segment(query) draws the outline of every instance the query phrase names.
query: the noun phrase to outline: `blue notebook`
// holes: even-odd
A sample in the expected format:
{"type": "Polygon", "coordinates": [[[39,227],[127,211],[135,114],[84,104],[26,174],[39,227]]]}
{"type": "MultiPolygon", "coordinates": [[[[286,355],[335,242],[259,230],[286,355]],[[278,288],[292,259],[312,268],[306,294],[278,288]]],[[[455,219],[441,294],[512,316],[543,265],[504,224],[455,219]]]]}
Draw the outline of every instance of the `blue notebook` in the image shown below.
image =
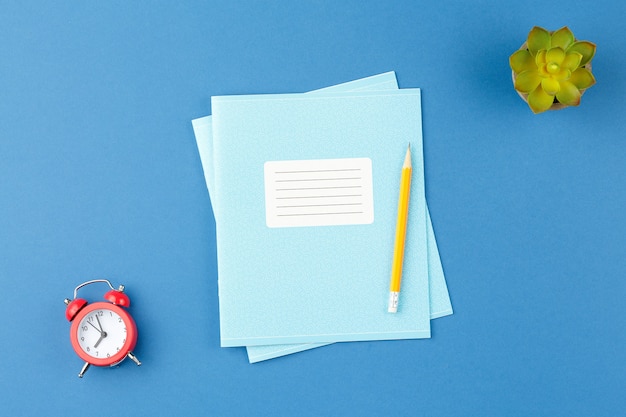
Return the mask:
{"type": "MultiPolygon", "coordinates": [[[[432,319],[452,314],[452,309],[430,216],[427,209],[428,259],[430,304],[430,318],[432,319]]],[[[212,129],[211,116],[206,116],[192,121],[209,195],[214,196],[214,182],[212,129]]],[[[319,91],[379,91],[398,88],[394,72],[385,73],[307,93],[314,94],[319,91]]],[[[310,343],[308,344],[298,344],[251,346],[247,348],[248,358],[251,363],[274,358],[322,346],[327,343],[310,343]]]]}
{"type": "Polygon", "coordinates": [[[388,92],[361,92],[213,97],[212,101],[215,174],[215,196],[213,204],[220,220],[217,224],[221,340],[222,346],[247,346],[292,343],[320,343],[344,341],[421,338],[430,336],[426,224],[423,172],[420,93],[417,88],[388,92]],[[414,170],[406,251],[411,255],[406,258],[400,309],[396,315],[385,312],[395,223],[399,172],[408,142],[412,145],[414,170]],[[311,191],[323,181],[336,184],[340,194],[320,196],[311,191]],[[359,187],[358,198],[347,199],[343,194],[352,187],[359,187]],[[315,185],[288,190],[283,186],[291,183],[315,185]],[[320,204],[302,204],[307,198],[320,204]],[[320,173],[329,173],[330,177],[318,178],[320,173]],[[357,205],[360,210],[350,210],[350,205],[357,205]]]}
{"type": "MultiPolygon", "coordinates": [[[[452,309],[441,262],[429,214],[427,209],[429,282],[430,296],[430,315],[432,319],[452,314],[452,309]]],[[[207,187],[210,195],[214,197],[214,183],[212,129],[211,116],[206,116],[192,121],[203,168],[207,187]]],[[[395,73],[389,72],[345,83],[314,91],[307,94],[314,94],[319,91],[373,91],[398,88],[395,73]]],[[[308,344],[299,344],[252,346],[247,348],[248,358],[251,363],[269,359],[325,345],[327,343],[310,343],[308,344]]]]}

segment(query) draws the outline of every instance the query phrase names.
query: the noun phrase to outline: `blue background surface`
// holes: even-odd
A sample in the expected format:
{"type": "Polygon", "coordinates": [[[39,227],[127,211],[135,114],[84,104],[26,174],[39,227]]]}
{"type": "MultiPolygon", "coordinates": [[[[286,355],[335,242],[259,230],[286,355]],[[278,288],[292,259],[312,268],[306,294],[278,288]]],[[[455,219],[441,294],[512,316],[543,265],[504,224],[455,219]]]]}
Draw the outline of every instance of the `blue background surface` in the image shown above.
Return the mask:
{"type": "MultiPolygon", "coordinates": [[[[0,401],[3,415],[189,415],[243,415],[616,416],[626,407],[626,257],[626,117],[625,97],[626,3],[612,0],[556,2],[534,1],[448,1],[242,2],[238,1],[136,2],[32,2],[3,0],[0,12],[0,313],[0,401]],[[251,366],[243,349],[219,348],[214,222],[190,120],[210,113],[210,95],[303,92],[395,69],[401,87],[422,87],[427,197],[456,314],[434,321],[431,340],[337,344],[251,366]],[[593,67],[598,83],[584,95],[581,107],[534,115],[512,89],[508,58],[535,24],[553,30],[568,24],[577,36],[599,45],[593,67]],[[101,276],[126,285],[141,337],[134,352],[145,363],[139,368],[127,360],[117,369],[92,368],[81,381],[76,375],[82,364],[70,347],[63,301],[78,283],[101,276]]],[[[98,300],[106,289],[97,286],[79,294],[98,300]]]]}

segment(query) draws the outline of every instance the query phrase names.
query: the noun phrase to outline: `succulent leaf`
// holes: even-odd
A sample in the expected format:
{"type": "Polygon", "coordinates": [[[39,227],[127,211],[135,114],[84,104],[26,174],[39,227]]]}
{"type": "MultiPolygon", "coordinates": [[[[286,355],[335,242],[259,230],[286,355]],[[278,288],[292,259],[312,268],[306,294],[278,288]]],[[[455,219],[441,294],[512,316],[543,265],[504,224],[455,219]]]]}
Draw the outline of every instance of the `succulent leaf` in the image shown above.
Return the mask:
{"type": "Polygon", "coordinates": [[[540,113],[545,111],[549,109],[552,105],[554,101],[554,96],[548,95],[542,88],[540,84],[536,89],[529,93],[528,100],[529,106],[534,113],[540,113]]]}
{"type": "Polygon", "coordinates": [[[579,66],[583,66],[591,60],[595,54],[596,50],[596,46],[594,43],[587,41],[578,41],[573,44],[568,48],[567,52],[577,52],[581,54],[582,58],[579,66]]]}
{"type": "Polygon", "coordinates": [[[591,72],[585,68],[577,68],[572,74],[569,80],[571,83],[575,85],[578,89],[583,90],[590,87],[595,84],[596,81],[595,78],[591,72]]]}
{"type": "Polygon", "coordinates": [[[552,33],[551,40],[551,47],[559,47],[565,50],[575,42],[575,37],[571,30],[566,26],[565,26],[552,33]]]}
{"type": "Polygon", "coordinates": [[[560,84],[560,91],[556,95],[559,102],[570,106],[576,106],[580,104],[581,92],[572,82],[568,81],[562,81],[560,84]]]}
{"type": "Polygon", "coordinates": [[[546,93],[552,96],[553,96],[560,91],[560,85],[559,81],[558,81],[553,78],[543,78],[541,81],[541,86],[546,93]]]}
{"type": "Polygon", "coordinates": [[[539,51],[538,51],[536,55],[535,56],[535,62],[537,66],[537,67],[541,67],[545,65],[546,63],[546,54],[547,50],[543,49],[539,51]]]}
{"type": "Polygon", "coordinates": [[[519,74],[515,80],[515,89],[523,93],[528,93],[536,89],[540,84],[542,79],[538,72],[534,70],[528,70],[519,74]]]}
{"type": "Polygon", "coordinates": [[[560,68],[562,69],[557,73],[552,75],[552,77],[556,80],[560,82],[561,81],[568,80],[570,77],[572,73],[573,72],[569,70],[564,68],[560,68]]]}
{"type": "Polygon", "coordinates": [[[523,49],[517,51],[510,56],[510,65],[513,71],[518,74],[524,71],[528,70],[537,69],[535,61],[531,55],[528,50],[523,49]]]}
{"type": "Polygon", "coordinates": [[[555,64],[559,67],[561,65],[566,55],[565,56],[565,51],[559,47],[556,47],[549,49],[546,53],[545,59],[548,64],[555,64]]]}
{"type": "Polygon", "coordinates": [[[543,49],[548,50],[551,45],[551,36],[549,32],[543,28],[536,26],[531,29],[529,33],[527,41],[528,49],[530,51],[531,55],[536,56],[537,52],[543,49]]]}
{"type": "Polygon", "coordinates": [[[571,71],[573,71],[580,66],[580,63],[582,59],[582,54],[578,53],[579,52],[571,51],[573,52],[568,52],[562,63],[562,67],[563,67],[571,71]]]}

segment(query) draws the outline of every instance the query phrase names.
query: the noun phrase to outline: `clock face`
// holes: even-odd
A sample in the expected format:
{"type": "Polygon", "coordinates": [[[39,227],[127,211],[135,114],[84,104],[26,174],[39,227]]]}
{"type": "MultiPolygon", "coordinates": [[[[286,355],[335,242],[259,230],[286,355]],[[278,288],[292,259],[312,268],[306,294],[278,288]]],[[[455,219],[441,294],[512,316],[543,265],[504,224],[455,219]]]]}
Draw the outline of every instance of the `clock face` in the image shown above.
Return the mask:
{"type": "Polygon", "coordinates": [[[72,328],[72,343],[77,353],[88,362],[100,366],[113,365],[123,359],[134,346],[136,341],[136,330],[133,319],[120,307],[104,302],[99,302],[88,305],[82,309],[75,319],[72,328]]]}

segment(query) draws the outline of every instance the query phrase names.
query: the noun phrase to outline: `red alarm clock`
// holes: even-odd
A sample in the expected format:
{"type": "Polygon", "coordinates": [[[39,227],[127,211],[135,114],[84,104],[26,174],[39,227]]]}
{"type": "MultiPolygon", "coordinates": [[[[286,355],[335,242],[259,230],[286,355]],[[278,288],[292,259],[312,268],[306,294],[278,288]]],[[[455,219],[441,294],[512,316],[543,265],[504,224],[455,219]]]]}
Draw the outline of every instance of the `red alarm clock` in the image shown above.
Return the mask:
{"type": "Polygon", "coordinates": [[[114,288],[107,279],[96,279],[81,284],[74,289],[74,300],[65,299],[66,309],[66,318],[71,322],[70,339],[73,348],[77,355],[86,362],[78,375],[81,379],[90,365],[101,366],[115,366],[128,357],[138,365],[142,364],[132,352],[137,342],[137,330],[135,322],[126,309],[130,306],[130,299],[124,292],[124,286],[120,285],[118,289],[114,288]],[[111,290],[104,295],[105,302],[95,302],[90,304],[84,299],[76,298],[78,290],[87,285],[100,282],[107,283],[111,290]]]}

